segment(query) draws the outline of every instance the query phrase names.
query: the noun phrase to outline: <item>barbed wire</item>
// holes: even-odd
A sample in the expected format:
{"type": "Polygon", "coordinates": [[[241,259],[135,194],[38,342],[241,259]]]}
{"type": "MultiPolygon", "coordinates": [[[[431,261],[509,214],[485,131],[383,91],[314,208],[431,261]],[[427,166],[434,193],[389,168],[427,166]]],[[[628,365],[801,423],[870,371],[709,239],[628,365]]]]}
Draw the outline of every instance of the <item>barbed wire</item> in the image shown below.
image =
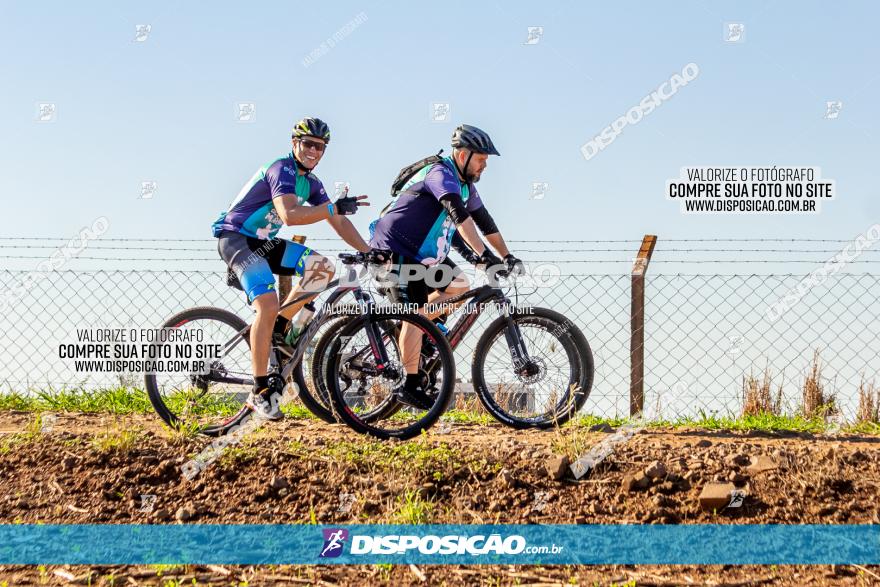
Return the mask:
{"type": "MultiPolygon", "coordinates": [[[[176,274],[183,273],[197,275],[212,275],[225,277],[226,273],[225,269],[212,270],[184,269],[150,269],[146,268],[128,269],[101,269],[60,269],[52,271],[53,274],[73,274],[77,275],[94,274],[142,274],[146,273],[155,274],[176,274]]],[[[803,278],[804,274],[796,273],[774,273],[770,274],[754,273],[715,273],[711,274],[699,273],[667,273],[654,275],[649,272],[645,278],[649,279],[657,278],[668,279],[678,277],[768,277],[791,278],[803,278]]],[[[630,273],[592,273],[560,273],[558,277],[616,277],[630,279],[630,273]]],[[[0,273],[21,274],[30,273],[24,269],[18,269],[0,268],[0,273]]],[[[845,273],[846,277],[877,277],[877,273],[845,273]]]]}
{"type": "MultiPolygon", "coordinates": [[[[655,250],[655,254],[660,252],[709,253],[729,254],[747,252],[770,253],[799,253],[814,254],[839,253],[840,249],[756,249],[740,248],[734,249],[700,248],[665,248],[658,246],[655,250]]],[[[211,251],[213,248],[196,247],[170,247],[148,246],[141,247],[133,246],[103,246],[99,244],[88,244],[89,250],[138,251],[172,251],[205,252],[211,251]]],[[[635,253],[633,248],[586,248],[564,249],[529,249],[517,248],[517,252],[530,253],[572,253],[595,252],[610,252],[635,253]]],[[[31,245],[27,249],[58,249],[58,245],[31,245]]],[[[339,249],[322,249],[322,252],[332,253],[341,252],[347,252],[353,250],[348,248],[339,249]]],[[[880,249],[864,249],[859,253],[880,253],[880,249]]],[[[18,249],[18,246],[0,244],[0,249],[18,249]]]]}
{"type": "MultiPolygon", "coordinates": [[[[681,242],[812,242],[835,243],[850,243],[854,239],[825,239],[803,238],[713,238],[709,239],[697,238],[686,238],[682,239],[668,238],[662,238],[657,241],[666,243],[681,242]]],[[[535,240],[511,239],[507,242],[528,243],[552,243],[556,244],[597,243],[641,243],[642,239],[598,239],[584,240],[562,239],[539,239],[535,240]]],[[[115,238],[106,238],[101,237],[100,242],[215,242],[217,238],[202,238],[198,239],[186,238],[166,238],[162,237],[144,238],[137,237],[115,238]]],[[[79,237],[0,237],[0,240],[23,241],[47,241],[54,240],[67,241],[74,240],[79,237]]],[[[326,237],[309,237],[309,241],[325,242],[330,241],[340,242],[340,238],[326,237]]]]}
{"type": "MultiPolygon", "coordinates": [[[[702,264],[715,263],[760,264],[816,264],[821,261],[814,259],[674,259],[652,258],[650,264],[669,263],[702,264]]],[[[210,257],[130,257],[108,256],[104,257],[84,256],[79,255],[70,257],[69,262],[80,260],[105,261],[146,262],[223,262],[219,255],[210,257]]],[[[544,263],[557,264],[632,263],[632,259],[523,259],[528,263],[544,263]]],[[[33,255],[0,255],[0,259],[25,260],[48,260],[47,256],[33,255]]],[[[847,264],[873,264],[880,263],[880,259],[873,260],[858,260],[848,261],[847,264]]]]}

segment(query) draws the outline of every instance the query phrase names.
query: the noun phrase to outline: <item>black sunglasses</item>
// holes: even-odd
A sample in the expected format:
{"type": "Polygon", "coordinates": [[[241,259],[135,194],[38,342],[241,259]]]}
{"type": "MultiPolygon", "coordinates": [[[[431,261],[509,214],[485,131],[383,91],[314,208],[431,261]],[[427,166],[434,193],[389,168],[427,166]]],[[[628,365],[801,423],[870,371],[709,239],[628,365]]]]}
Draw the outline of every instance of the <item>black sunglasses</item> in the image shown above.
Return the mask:
{"type": "Polygon", "coordinates": [[[300,145],[301,143],[303,149],[307,149],[312,148],[319,152],[323,152],[326,148],[326,144],[321,142],[314,141],[302,139],[299,139],[300,145]]]}

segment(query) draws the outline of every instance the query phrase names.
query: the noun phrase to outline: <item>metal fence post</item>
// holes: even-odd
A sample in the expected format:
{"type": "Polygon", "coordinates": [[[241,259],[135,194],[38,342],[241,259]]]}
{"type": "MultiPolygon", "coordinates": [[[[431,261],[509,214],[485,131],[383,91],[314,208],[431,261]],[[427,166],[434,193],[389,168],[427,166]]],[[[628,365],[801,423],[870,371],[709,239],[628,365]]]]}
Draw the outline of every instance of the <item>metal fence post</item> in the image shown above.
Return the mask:
{"type": "Polygon", "coordinates": [[[631,276],[631,325],[630,358],[631,367],[630,382],[630,416],[635,415],[643,411],[644,403],[644,277],[657,240],[656,235],[645,235],[637,255],[634,261],[631,276]]]}
{"type": "MultiPolygon", "coordinates": [[[[278,275],[279,291],[279,301],[282,303],[288,296],[292,288],[292,280],[291,276],[278,275]]],[[[291,240],[296,243],[300,244],[304,244],[307,236],[301,235],[294,235],[291,240]]]]}

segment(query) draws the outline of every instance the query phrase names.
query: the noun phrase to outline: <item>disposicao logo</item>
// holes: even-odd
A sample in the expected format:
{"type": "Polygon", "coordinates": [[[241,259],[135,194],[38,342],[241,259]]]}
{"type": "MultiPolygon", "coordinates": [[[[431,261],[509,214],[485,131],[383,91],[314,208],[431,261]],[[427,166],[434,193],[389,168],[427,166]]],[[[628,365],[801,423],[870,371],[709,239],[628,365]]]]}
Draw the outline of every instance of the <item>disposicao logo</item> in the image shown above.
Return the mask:
{"type": "Polygon", "coordinates": [[[338,557],[342,554],[344,544],[349,536],[349,531],[345,529],[333,528],[322,530],[324,541],[323,547],[319,557],[322,558],[333,558],[338,557]]]}

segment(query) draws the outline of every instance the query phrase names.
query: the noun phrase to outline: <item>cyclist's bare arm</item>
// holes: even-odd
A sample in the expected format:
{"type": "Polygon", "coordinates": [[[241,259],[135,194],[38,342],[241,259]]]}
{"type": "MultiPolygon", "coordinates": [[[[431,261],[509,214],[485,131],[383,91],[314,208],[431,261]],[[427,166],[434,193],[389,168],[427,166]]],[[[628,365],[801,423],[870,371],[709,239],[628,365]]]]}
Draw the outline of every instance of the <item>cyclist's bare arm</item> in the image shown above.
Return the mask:
{"type": "Polygon", "coordinates": [[[299,205],[298,197],[294,194],[284,194],[273,199],[273,203],[280,219],[288,226],[312,224],[330,218],[329,203],[316,206],[307,206],[299,205]]]}
{"type": "Polygon", "coordinates": [[[347,217],[339,215],[335,215],[327,220],[335,231],[348,245],[361,252],[366,252],[370,250],[369,246],[362,238],[358,231],[347,217]]]}

